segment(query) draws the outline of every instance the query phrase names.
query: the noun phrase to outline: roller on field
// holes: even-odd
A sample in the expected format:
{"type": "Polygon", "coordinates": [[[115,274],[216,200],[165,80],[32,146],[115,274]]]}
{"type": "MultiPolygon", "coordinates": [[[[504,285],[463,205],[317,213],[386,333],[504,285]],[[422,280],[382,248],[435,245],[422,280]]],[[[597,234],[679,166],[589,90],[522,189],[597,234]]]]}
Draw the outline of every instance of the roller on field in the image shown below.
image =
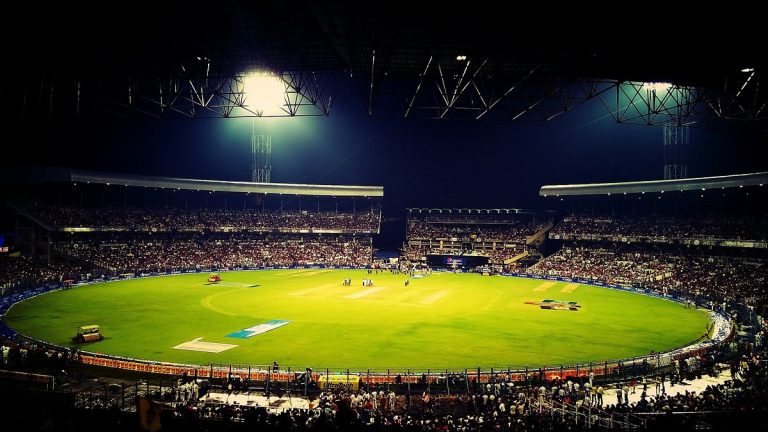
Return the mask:
{"type": "Polygon", "coordinates": [[[77,343],[82,343],[99,341],[103,339],[103,335],[101,334],[99,325],[87,325],[78,327],[76,336],[72,339],[77,343]]]}

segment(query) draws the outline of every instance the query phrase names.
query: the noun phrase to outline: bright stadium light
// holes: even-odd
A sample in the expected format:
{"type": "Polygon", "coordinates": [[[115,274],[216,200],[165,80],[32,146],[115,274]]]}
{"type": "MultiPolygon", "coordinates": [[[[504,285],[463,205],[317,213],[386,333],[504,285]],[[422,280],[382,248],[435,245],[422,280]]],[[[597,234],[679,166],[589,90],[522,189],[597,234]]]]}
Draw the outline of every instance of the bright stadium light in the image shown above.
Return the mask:
{"type": "Polygon", "coordinates": [[[743,68],[741,71],[741,72],[746,73],[750,73],[754,71],[754,68],[743,68]]]}
{"type": "Polygon", "coordinates": [[[672,83],[660,82],[648,82],[650,83],[645,83],[644,86],[650,90],[658,92],[664,91],[668,91],[672,87],[672,83]]]}
{"type": "Polygon", "coordinates": [[[283,112],[282,108],[285,102],[285,85],[278,75],[265,72],[259,72],[255,73],[249,73],[243,76],[244,105],[265,115],[276,114],[283,112]]]}

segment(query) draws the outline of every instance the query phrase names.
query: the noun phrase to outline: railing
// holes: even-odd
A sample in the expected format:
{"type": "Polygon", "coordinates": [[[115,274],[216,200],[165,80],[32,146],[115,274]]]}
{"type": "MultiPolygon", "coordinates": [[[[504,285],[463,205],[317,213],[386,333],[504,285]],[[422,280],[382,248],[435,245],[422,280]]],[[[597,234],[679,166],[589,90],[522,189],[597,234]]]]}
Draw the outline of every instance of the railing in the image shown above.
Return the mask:
{"type": "Polygon", "coordinates": [[[631,378],[656,375],[662,373],[671,374],[674,368],[671,360],[703,355],[708,352],[710,348],[669,354],[667,361],[663,361],[661,356],[647,357],[570,365],[551,366],[536,368],[464,369],[463,371],[426,369],[422,370],[412,369],[367,370],[359,371],[337,368],[312,369],[299,367],[274,370],[269,365],[248,365],[226,364],[189,365],[161,362],[154,362],[90,353],[81,353],[78,360],[83,364],[157,375],[183,376],[225,381],[236,379],[266,387],[273,383],[296,383],[305,384],[332,377],[343,383],[346,376],[348,383],[359,382],[360,386],[375,388],[398,386],[409,390],[412,386],[443,392],[474,391],[489,383],[512,382],[531,384],[551,381],[557,378],[585,382],[592,377],[595,385],[627,380],[631,378]]]}
{"type": "Polygon", "coordinates": [[[52,390],[55,386],[55,378],[50,375],[31,373],[9,370],[0,370],[0,381],[4,381],[14,383],[19,383],[33,386],[37,386],[52,390]]]}
{"type": "Polygon", "coordinates": [[[636,413],[635,415],[643,419],[650,427],[660,430],[670,430],[682,427],[688,430],[747,430],[741,426],[751,426],[755,424],[754,420],[763,421],[760,417],[759,411],[753,412],[743,412],[723,410],[709,410],[707,411],[690,411],[656,412],[636,413]]]}
{"type": "Polygon", "coordinates": [[[152,380],[139,380],[132,382],[109,383],[96,381],[85,385],[81,385],[76,389],[68,388],[64,391],[69,391],[75,395],[73,404],[75,408],[90,409],[111,407],[116,406],[123,411],[134,411],[136,407],[135,400],[137,396],[172,402],[176,401],[176,393],[178,389],[175,378],[164,380],[160,379],[152,380]]]}
{"type": "MultiPolygon", "coordinates": [[[[570,425],[565,429],[583,430],[587,429],[652,430],[671,430],[670,426],[680,427],[684,430],[704,429],[723,430],[742,430],[732,425],[749,425],[760,416],[760,410],[749,413],[733,410],[669,412],[625,412],[622,408],[614,409],[598,406],[586,393],[586,398],[570,403],[546,392],[540,393],[528,387],[525,398],[509,405],[509,420],[520,419],[525,423],[529,418],[535,423],[542,419],[550,425],[570,425]],[[524,406],[524,411],[515,414],[515,405],[524,406]]],[[[151,380],[121,381],[73,381],[71,386],[65,385],[56,390],[57,394],[68,394],[67,402],[59,408],[60,413],[69,408],[102,411],[110,407],[110,415],[115,414],[111,410],[115,408],[126,413],[139,411],[140,400],[150,399],[155,415],[162,410],[174,410],[192,403],[199,407],[228,405],[230,391],[249,391],[253,388],[228,388],[226,402],[223,397],[225,393],[218,391],[205,380],[193,382],[190,378],[182,383],[178,379],[156,378],[151,380]],[[201,398],[211,391],[209,398],[201,398]]],[[[460,414],[476,418],[491,413],[483,405],[476,403],[472,406],[459,407],[452,404],[449,391],[449,397],[434,395],[444,403],[437,405],[434,412],[429,407],[426,411],[437,417],[460,414]]],[[[391,411],[384,410],[386,416],[410,413],[412,404],[418,410],[421,405],[401,392],[391,411]]],[[[293,405],[264,405],[264,399],[252,406],[249,398],[247,406],[258,407],[278,415],[282,412],[293,409],[293,405]]],[[[516,391],[502,387],[502,391],[465,391],[478,396],[492,394],[505,397],[514,402],[516,391]]],[[[282,387],[280,399],[300,395],[295,381],[293,387],[282,387]]],[[[196,417],[193,422],[219,419],[228,422],[242,422],[243,418],[214,417],[196,417]]],[[[419,395],[423,390],[419,389],[412,394],[419,395]]],[[[269,390],[265,395],[269,403],[269,390]]],[[[465,392],[457,387],[457,392],[465,392]]]]}
{"type": "Polygon", "coordinates": [[[559,415],[563,419],[568,421],[572,420],[575,425],[583,425],[587,428],[632,430],[635,429],[647,429],[647,419],[632,413],[609,412],[587,401],[581,404],[569,404],[552,400],[547,408],[551,416],[559,415]]]}

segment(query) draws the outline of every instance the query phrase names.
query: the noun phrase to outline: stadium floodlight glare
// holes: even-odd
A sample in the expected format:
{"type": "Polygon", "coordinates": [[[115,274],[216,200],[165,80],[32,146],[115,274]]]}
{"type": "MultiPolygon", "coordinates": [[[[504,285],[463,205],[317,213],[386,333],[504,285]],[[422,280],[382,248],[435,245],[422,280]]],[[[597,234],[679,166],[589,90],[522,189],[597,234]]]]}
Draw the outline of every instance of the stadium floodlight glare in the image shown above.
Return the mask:
{"type": "Polygon", "coordinates": [[[648,82],[650,83],[645,83],[644,86],[650,90],[658,92],[664,91],[668,91],[672,87],[672,83],[660,82],[648,82]]]}
{"type": "Polygon", "coordinates": [[[265,115],[276,114],[280,113],[285,102],[285,84],[279,76],[268,72],[252,72],[244,75],[242,79],[244,96],[244,104],[248,107],[265,115]]]}
{"type": "Polygon", "coordinates": [[[459,61],[465,61],[467,57],[464,55],[457,55],[456,60],[459,61]]]}
{"type": "Polygon", "coordinates": [[[742,71],[741,72],[745,73],[749,73],[754,72],[754,68],[744,68],[740,70],[742,71]]]}

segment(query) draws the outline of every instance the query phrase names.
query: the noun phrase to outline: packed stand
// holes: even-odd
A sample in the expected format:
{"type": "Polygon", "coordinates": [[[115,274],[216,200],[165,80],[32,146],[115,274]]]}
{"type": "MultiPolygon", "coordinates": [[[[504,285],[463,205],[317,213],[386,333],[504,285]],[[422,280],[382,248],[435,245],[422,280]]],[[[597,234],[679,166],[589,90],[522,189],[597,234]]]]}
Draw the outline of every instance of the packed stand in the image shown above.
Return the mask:
{"type": "Polygon", "coordinates": [[[480,239],[486,241],[502,241],[520,243],[524,243],[526,239],[544,226],[544,224],[527,223],[507,220],[494,223],[490,222],[479,222],[473,223],[464,219],[454,222],[429,218],[425,219],[408,219],[408,239],[444,239],[455,238],[461,240],[480,239]]]}
{"type": "Polygon", "coordinates": [[[23,289],[50,283],[57,283],[72,279],[79,279],[85,270],[82,266],[74,264],[58,262],[50,262],[43,257],[19,256],[0,256],[0,294],[6,294],[17,289],[23,289]]]}
{"type": "Polygon", "coordinates": [[[629,237],[641,239],[651,242],[670,242],[683,239],[735,240],[740,241],[765,241],[768,237],[768,218],[739,218],[735,217],[725,218],[674,218],[664,217],[654,218],[640,217],[636,218],[624,217],[567,217],[550,232],[550,238],[593,240],[614,240],[620,237],[629,237]]]}
{"type": "Polygon", "coordinates": [[[523,252],[528,238],[546,226],[546,222],[541,222],[531,218],[506,214],[437,214],[432,213],[428,215],[410,216],[407,222],[407,244],[403,252],[404,258],[416,263],[429,254],[472,254],[488,256],[490,263],[499,265],[523,252]]]}
{"type": "Polygon", "coordinates": [[[55,244],[56,250],[63,255],[92,265],[112,275],[130,272],[144,273],[188,270],[194,269],[318,265],[360,267],[371,263],[372,249],[370,237],[361,237],[329,235],[320,237],[309,235],[302,236],[283,234],[264,235],[248,233],[233,234],[141,235],[118,235],[111,238],[101,237],[69,241],[55,244]]]}
{"type": "MultiPolygon", "coordinates": [[[[758,430],[766,426],[766,408],[768,401],[768,368],[765,355],[758,352],[750,352],[723,363],[706,362],[696,356],[681,360],[671,370],[657,371],[646,379],[632,375],[609,383],[590,374],[542,380],[533,371],[526,382],[513,382],[499,374],[491,382],[477,383],[471,375],[451,374],[432,378],[432,391],[422,382],[411,387],[378,385],[368,387],[364,385],[358,390],[337,389],[320,393],[307,408],[280,408],[224,402],[209,396],[211,382],[182,376],[171,385],[145,395],[160,403],[150,405],[153,415],[159,415],[163,430],[329,430],[495,431],[578,430],[628,429],[653,430],[677,424],[679,430],[694,429],[701,419],[713,430],[740,430],[745,427],[758,430]],[[706,374],[716,374],[720,368],[730,369],[730,378],[699,391],[691,391],[684,381],[706,374]]],[[[79,354],[72,350],[58,350],[31,342],[0,340],[0,361],[3,367],[23,371],[47,371],[66,381],[79,354]]],[[[79,407],[95,413],[108,408],[111,401],[115,416],[120,411],[119,391],[114,395],[98,388],[83,391],[97,400],[79,407]]],[[[290,397],[285,388],[275,387],[272,396],[290,397]]],[[[228,393],[254,390],[240,386],[226,386],[228,393]]],[[[146,422],[145,412],[133,414],[146,422]]]]}
{"type": "Polygon", "coordinates": [[[629,245],[606,247],[591,245],[587,247],[569,246],[527,269],[526,273],[545,276],[576,278],[628,286],[639,286],[665,293],[681,295],[686,297],[695,296],[715,302],[737,300],[755,306],[768,304],[768,260],[756,257],[740,257],[713,255],[702,250],[697,253],[683,248],[650,249],[641,245],[629,245]]]}
{"type": "Polygon", "coordinates": [[[232,231],[263,232],[318,232],[341,233],[378,233],[380,220],[378,211],[351,213],[319,212],[291,212],[240,210],[196,210],[174,209],[118,208],[76,208],[31,204],[25,207],[25,211],[53,229],[78,228],[89,228],[95,231],[136,231],[151,232],[185,231],[228,232],[232,231]]]}
{"type": "Polygon", "coordinates": [[[379,386],[354,391],[341,389],[323,392],[310,409],[288,409],[278,412],[263,407],[190,399],[174,402],[175,410],[167,413],[164,425],[216,427],[228,422],[258,429],[285,430],[323,430],[327,429],[441,431],[547,430],[628,429],[652,429],[674,422],[690,422],[692,418],[704,418],[714,428],[765,424],[765,408],[768,401],[768,369],[764,355],[750,353],[722,365],[730,368],[731,379],[698,392],[680,386],[688,378],[700,377],[702,373],[717,373],[716,364],[707,361],[707,367],[699,367],[699,357],[683,358],[666,377],[662,374],[647,380],[634,378],[612,382],[596,381],[590,375],[518,382],[502,378],[486,383],[467,382],[461,374],[440,377],[432,384],[435,389],[444,389],[447,384],[456,390],[451,392],[439,391],[432,393],[422,385],[417,390],[401,392],[379,386]],[[685,413],[686,417],[656,416],[656,414],[685,413]],[[657,389],[651,396],[653,384],[657,389]]]}

